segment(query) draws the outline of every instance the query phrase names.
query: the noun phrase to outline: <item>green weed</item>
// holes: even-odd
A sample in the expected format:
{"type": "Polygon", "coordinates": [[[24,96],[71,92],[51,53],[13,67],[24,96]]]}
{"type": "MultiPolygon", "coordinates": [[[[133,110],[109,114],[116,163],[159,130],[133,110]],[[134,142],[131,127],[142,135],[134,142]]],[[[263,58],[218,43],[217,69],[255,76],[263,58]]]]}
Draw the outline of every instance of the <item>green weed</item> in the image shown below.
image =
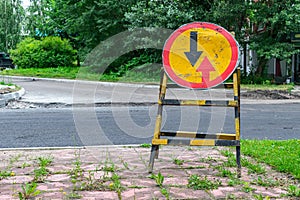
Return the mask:
{"type": "Polygon", "coordinates": [[[38,169],[34,169],[34,182],[44,182],[45,178],[49,173],[49,169],[48,171],[47,166],[48,166],[52,163],[53,159],[54,158],[46,157],[38,157],[37,159],[39,167],[38,169]]]}
{"type": "Polygon", "coordinates": [[[164,180],[164,176],[159,172],[157,175],[153,174],[150,175],[149,178],[154,179],[156,182],[157,186],[162,187],[164,180]]]}
{"type": "Polygon", "coordinates": [[[111,162],[112,163],[108,163],[106,162],[104,166],[102,168],[103,171],[108,172],[115,172],[116,168],[115,170],[115,164],[111,162]]]}
{"type": "Polygon", "coordinates": [[[203,169],[207,167],[200,165],[198,166],[188,166],[185,168],[190,169],[203,169]]]}
{"type": "Polygon", "coordinates": [[[81,196],[78,192],[74,191],[71,191],[70,193],[66,195],[67,199],[81,199],[82,198],[82,194],[81,196]]]}
{"type": "Polygon", "coordinates": [[[153,174],[150,174],[152,175],[148,178],[154,179],[156,182],[157,186],[161,187],[160,188],[160,191],[166,198],[168,200],[170,199],[170,194],[168,188],[164,187],[163,184],[164,180],[164,176],[163,176],[160,171],[157,175],[153,174]]]}
{"type": "Polygon", "coordinates": [[[191,175],[188,180],[188,188],[191,188],[195,190],[206,190],[217,189],[221,184],[222,183],[218,180],[214,181],[208,180],[206,176],[203,178],[201,178],[197,175],[191,175]]]}
{"type": "Polygon", "coordinates": [[[233,200],[237,199],[235,195],[233,194],[226,194],[226,198],[224,199],[228,200],[233,199],[233,200]]]}
{"type": "Polygon", "coordinates": [[[161,194],[165,196],[167,200],[171,199],[170,198],[170,194],[168,189],[163,187],[160,189],[160,192],[163,193],[161,194]]]}
{"type": "Polygon", "coordinates": [[[289,185],[288,190],[288,194],[286,195],[293,197],[300,197],[300,188],[298,186],[294,185],[289,185]]]}
{"type": "Polygon", "coordinates": [[[179,159],[175,158],[173,159],[173,163],[180,166],[181,165],[183,165],[184,161],[184,160],[179,159]]]}
{"type": "Polygon", "coordinates": [[[265,197],[261,194],[256,194],[252,196],[257,200],[269,200],[272,199],[268,196],[265,197]]]}
{"type": "Polygon", "coordinates": [[[276,181],[272,179],[266,179],[266,178],[264,179],[260,176],[258,176],[257,179],[252,182],[254,184],[265,187],[273,187],[279,185],[278,181],[276,181]]]}
{"type": "Polygon", "coordinates": [[[249,174],[253,173],[260,174],[265,174],[266,172],[265,166],[264,168],[260,163],[254,163],[250,162],[247,158],[242,158],[241,160],[242,166],[244,166],[248,168],[248,172],[249,174]]]}
{"type": "Polygon", "coordinates": [[[32,166],[28,163],[24,162],[23,164],[22,162],[21,168],[23,169],[27,167],[28,167],[32,166]]]}
{"type": "Polygon", "coordinates": [[[41,167],[37,169],[34,169],[34,181],[37,182],[44,182],[45,178],[45,175],[46,177],[49,173],[48,169],[45,168],[45,167],[41,167]]]}
{"type": "Polygon", "coordinates": [[[128,188],[137,189],[147,188],[144,186],[135,185],[131,185],[129,186],[128,187],[128,188]]]}
{"type": "Polygon", "coordinates": [[[244,182],[243,184],[242,191],[246,192],[247,193],[254,191],[255,191],[255,189],[251,187],[249,182],[244,182]]]}
{"type": "Polygon", "coordinates": [[[40,191],[36,189],[37,187],[37,183],[33,182],[31,183],[26,183],[26,184],[21,186],[22,190],[22,191],[18,193],[19,197],[20,200],[23,200],[30,199],[40,194],[40,191]]]}
{"type": "Polygon", "coordinates": [[[125,169],[130,170],[128,163],[129,162],[123,161],[125,160],[121,157],[119,157],[119,158],[125,169]]]}
{"type": "Polygon", "coordinates": [[[144,148],[149,148],[153,145],[147,143],[143,143],[142,145],[141,143],[139,147],[144,148]]]}
{"type": "Polygon", "coordinates": [[[231,176],[227,183],[229,185],[227,186],[232,186],[241,185],[242,183],[242,181],[240,179],[232,177],[231,176]]]}
{"type": "Polygon", "coordinates": [[[40,167],[46,167],[50,165],[53,161],[53,157],[38,157],[38,163],[40,167]]]}
{"type": "Polygon", "coordinates": [[[218,172],[217,176],[224,177],[232,177],[236,174],[230,171],[231,170],[226,169],[222,166],[221,166],[217,167],[217,168],[219,172],[218,172]]]}
{"type": "Polygon", "coordinates": [[[232,151],[228,150],[222,150],[220,151],[221,155],[222,155],[226,157],[234,157],[234,155],[232,151]]]}
{"type": "Polygon", "coordinates": [[[5,178],[10,177],[15,175],[16,174],[12,171],[2,170],[4,171],[0,171],[0,180],[1,180],[5,178]]]}
{"type": "Polygon", "coordinates": [[[124,189],[122,185],[121,186],[120,177],[115,173],[114,172],[111,178],[113,182],[109,185],[110,189],[114,190],[118,195],[119,200],[122,199],[121,193],[124,189]]]}

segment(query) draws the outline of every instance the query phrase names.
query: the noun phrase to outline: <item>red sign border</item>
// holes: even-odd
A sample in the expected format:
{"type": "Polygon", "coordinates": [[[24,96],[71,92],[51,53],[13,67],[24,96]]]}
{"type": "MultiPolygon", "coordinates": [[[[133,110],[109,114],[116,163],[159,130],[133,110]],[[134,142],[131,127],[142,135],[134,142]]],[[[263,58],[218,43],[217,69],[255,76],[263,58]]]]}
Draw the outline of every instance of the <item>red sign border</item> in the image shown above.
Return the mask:
{"type": "Polygon", "coordinates": [[[176,83],[181,86],[190,88],[195,89],[206,89],[214,87],[222,83],[229,78],[239,64],[239,58],[240,54],[239,50],[239,46],[237,42],[233,37],[227,30],[220,26],[212,23],[206,22],[195,22],[187,24],[180,27],[172,33],[165,43],[163,50],[163,64],[165,71],[172,80],[176,83]],[[175,39],[184,32],[188,30],[195,28],[205,28],[213,30],[218,32],[222,34],[227,40],[230,44],[232,53],[231,60],[228,66],[224,72],[217,78],[212,81],[199,83],[195,83],[184,80],[177,76],[172,69],[169,58],[170,50],[175,39]]]}

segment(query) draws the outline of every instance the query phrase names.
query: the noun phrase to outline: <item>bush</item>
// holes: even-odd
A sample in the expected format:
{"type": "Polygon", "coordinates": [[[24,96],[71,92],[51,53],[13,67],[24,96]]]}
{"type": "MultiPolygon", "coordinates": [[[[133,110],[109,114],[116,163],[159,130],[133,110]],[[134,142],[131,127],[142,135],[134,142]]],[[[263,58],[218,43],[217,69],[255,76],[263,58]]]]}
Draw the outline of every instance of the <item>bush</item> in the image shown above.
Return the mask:
{"type": "Polygon", "coordinates": [[[43,40],[38,40],[31,38],[27,38],[18,44],[16,49],[10,51],[11,56],[15,64],[20,68],[47,68],[51,67],[53,68],[69,66],[74,66],[74,62],[76,58],[76,51],[73,49],[68,40],[63,40],[59,37],[50,36],[42,39],[43,40]]]}
{"type": "Polygon", "coordinates": [[[154,63],[161,63],[162,54],[162,50],[150,49],[139,49],[141,50],[136,50],[128,53],[121,56],[109,65],[104,74],[108,74],[111,75],[113,74],[119,77],[121,77],[127,73],[129,71],[137,67],[139,67],[145,64],[154,63]]]}

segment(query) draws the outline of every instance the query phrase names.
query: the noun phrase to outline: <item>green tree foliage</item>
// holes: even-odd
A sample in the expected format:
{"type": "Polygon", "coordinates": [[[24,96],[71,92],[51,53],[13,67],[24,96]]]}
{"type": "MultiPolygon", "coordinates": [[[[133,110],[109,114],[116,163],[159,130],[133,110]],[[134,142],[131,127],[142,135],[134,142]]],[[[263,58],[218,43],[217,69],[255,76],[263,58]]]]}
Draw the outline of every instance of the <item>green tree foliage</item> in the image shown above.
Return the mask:
{"type": "Polygon", "coordinates": [[[124,19],[124,14],[131,6],[134,1],[132,0],[100,0],[96,1],[92,0],[30,0],[34,3],[29,8],[30,14],[28,17],[28,27],[30,27],[30,32],[32,37],[37,36],[37,29],[39,35],[42,36],[56,35],[70,40],[74,48],[81,51],[82,56],[90,51],[102,41],[113,35],[126,30],[124,19]]]}
{"type": "Polygon", "coordinates": [[[290,61],[293,54],[299,52],[290,41],[290,32],[298,32],[300,29],[300,22],[299,18],[300,14],[300,0],[287,0],[283,1],[277,0],[263,0],[252,4],[248,7],[250,14],[249,19],[252,24],[252,30],[250,30],[250,39],[251,49],[255,50],[258,56],[259,60],[259,64],[256,73],[261,76],[266,66],[267,60],[273,57],[278,59],[290,61]]]}
{"type": "Polygon", "coordinates": [[[229,30],[234,31],[240,35],[241,30],[243,30],[246,25],[246,15],[247,5],[244,0],[174,0],[154,0],[150,1],[140,1],[135,5],[131,7],[130,11],[125,14],[125,18],[129,23],[129,27],[161,27],[165,28],[176,29],[181,25],[195,21],[205,21],[219,24],[229,30]]]}
{"type": "MultiPolygon", "coordinates": [[[[192,6],[193,1],[189,0],[188,1],[160,0],[154,0],[152,1],[138,1],[137,4],[133,5],[129,11],[125,13],[125,18],[128,23],[128,27],[132,28],[141,27],[149,27],[164,28],[175,29],[185,23],[191,22],[195,15],[195,11],[192,6]]],[[[198,15],[205,18],[203,6],[198,6],[197,11],[198,15]]]]}
{"type": "Polygon", "coordinates": [[[63,40],[59,37],[50,36],[42,39],[43,40],[38,40],[31,38],[27,38],[17,45],[16,49],[11,51],[11,55],[16,65],[21,68],[41,68],[50,67],[57,68],[55,67],[73,66],[74,64],[76,51],[73,49],[68,40],[63,40]]]}
{"type": "MultiPolygon", "coordinates": [[[[291,32],[295,32],[299,31],[300,23],[299,17],[300,11],[300,0],[261,0],[257,1],[251,0],[144,0],[142,1],[132,0],[31,0],[32,5],[29,9],[28,23],[28,27],[32,36],[36,37],[37,35],[44,36],[56,35],[71,41],[73,47],[79,51],[81,56],[81,60],[84,60],[85,55],[88,53],[102,41],[120,32],[133,29],[139,27],[155,27],[175,29],[184,24],[195,21],[205,21],[218,24],[230,31],[235,32],[235,37],[241,45],[248,43],[252,49],[256,51],[259,59],[259,63],[257,74],[261,75],[268,59],[272,57],[290,60],[291,55],[299,51],[290,43],[289,37],[291,32]]],[[[147,51],[134,52],[125,56],[124,63],[134,63],[129,61],[137,57],[144,58],[144,55],[148,56],[159,55],[156,51],[151,50],[147,51]]],[[[113,66],[113,71],[117,70],[116,66],[113,66]]]]}
{"type": "Polygon", "coordinates": [[[54,33],[52,29],[53,27],[51,22],[52,22],[51,16],[52,10],[53,5],[55,4],[55,0],[30,0],[31,4],[30,5],[27,9],[28,14],[26,18],[27,26],[27,30],[32,37],[40,37],[47,36],[54,33]]]}
{"type": "Polygon", "coordinates": [[[24,14],[24,10],[21,5],[21,0],[0,0],[0,51],[6,51],[6,53],[9,49],[14,48],[21,38],[21,33],[22,27],[21,23],[23,19],[24,14]]]}

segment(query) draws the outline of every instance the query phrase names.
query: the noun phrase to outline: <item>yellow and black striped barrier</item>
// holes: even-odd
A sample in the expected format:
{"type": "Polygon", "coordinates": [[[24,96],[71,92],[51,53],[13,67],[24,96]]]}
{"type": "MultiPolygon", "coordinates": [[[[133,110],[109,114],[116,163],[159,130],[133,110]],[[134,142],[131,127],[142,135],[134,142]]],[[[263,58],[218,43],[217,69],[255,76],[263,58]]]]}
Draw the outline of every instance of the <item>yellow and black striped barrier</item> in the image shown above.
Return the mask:
{"type": "Polygon", "coordinates": [[[225,83],[223,87],[233,89],[233,100],[185,100],[169,99],[165,99],[167,88],[167,77],[164,71],[162,71],[159,93],[158,110],[156,120],[156,124],[152,141],[152,146],[149,165],[149,172],[153,171],[154,162],[155,158],[158,158],[159,148],[160,145],[177,145],[200,146],[236,146],[236,159],[238,176],[240,177],[241,173],[240,154],[240,70],[238,67],[233,74],[233,83],[226,84],[225,83]],[[162,122],[163,106],[209,106],[230,107],[234,108],[235,129],[235,133],[222,133],[210,134],[193,132],[177,131],[165,131],[161,130],[162,122]]]}

